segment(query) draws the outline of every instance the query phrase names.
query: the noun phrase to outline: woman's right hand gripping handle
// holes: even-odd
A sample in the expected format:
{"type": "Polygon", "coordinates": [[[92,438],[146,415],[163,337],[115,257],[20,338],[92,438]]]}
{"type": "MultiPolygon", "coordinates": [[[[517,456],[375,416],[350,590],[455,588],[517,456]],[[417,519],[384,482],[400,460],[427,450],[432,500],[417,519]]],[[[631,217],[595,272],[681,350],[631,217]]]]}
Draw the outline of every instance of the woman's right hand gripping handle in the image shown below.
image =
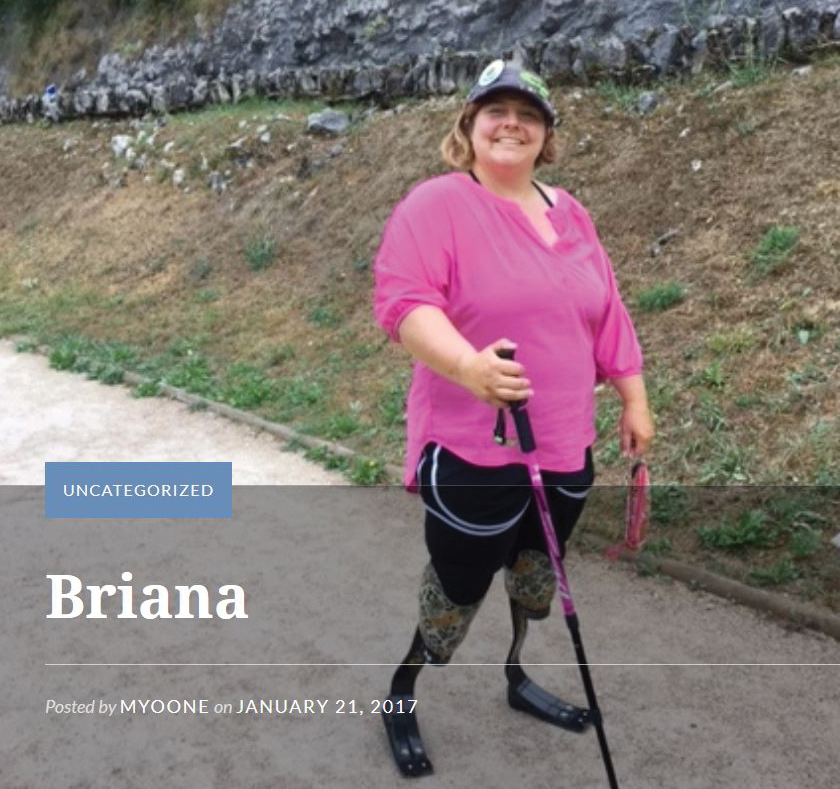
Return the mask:
{"type": "Polygon", "coordinates": [[[412,356],[440,375],[464,387],[478,399],[496,408],[505,408],[513,401],[525,400],[533,395],[529,380],[524,377],[524,366],[510,358],[501,358],[499,352],[515,350],[516,344],[503,337],[477,351],[457,330],[440,308],[429,305],[422,305],[412,310],[403,320],[399,327],[400,339],[412,356]]]}

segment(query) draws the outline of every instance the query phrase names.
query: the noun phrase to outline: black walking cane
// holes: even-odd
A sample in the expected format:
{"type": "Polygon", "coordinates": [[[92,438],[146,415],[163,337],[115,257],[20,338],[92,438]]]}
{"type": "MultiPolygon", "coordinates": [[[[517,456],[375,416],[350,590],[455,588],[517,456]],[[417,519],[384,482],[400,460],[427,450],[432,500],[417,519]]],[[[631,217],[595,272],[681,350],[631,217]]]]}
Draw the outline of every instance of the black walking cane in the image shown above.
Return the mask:
{"type": "MultiPolygon", "coordinates": [[[[590,717],[595,727],[609,783],[610,789],[619,789],[607,742],[602,719],[579,631],[579,624],[566,574],[563,565],[560,550],[547,501],[540,469],[534,454],[536,447],[525,401],[513,401],[509,404],[515,426],[520,449],[526,460],[549,555],[556,578],[558,595],[573,643],[589,708],[590,717]]],[[[497,352],[502,358],[513,359],[514,352],[509,348],[497,352]]]]}

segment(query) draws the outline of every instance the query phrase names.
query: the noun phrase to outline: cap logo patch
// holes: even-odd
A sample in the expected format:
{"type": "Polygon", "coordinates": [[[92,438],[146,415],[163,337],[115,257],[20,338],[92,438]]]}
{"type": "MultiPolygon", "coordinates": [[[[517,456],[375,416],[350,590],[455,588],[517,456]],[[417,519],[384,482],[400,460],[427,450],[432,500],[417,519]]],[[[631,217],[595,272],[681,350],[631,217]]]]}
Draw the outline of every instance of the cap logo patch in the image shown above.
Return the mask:
{"type": "Polygon", "coordinates": [[[520,72],[520,79],[542,98],[547,101],[549,95],[549,91],[547,86],[543,79],[532,72],[524,70],[520,72]]]}
{"type": "Polygon", "coordinates": [[[491,84],[499,78],[504,69],[504,61],[499,59],[490,63],[482,72],[478,80],[479,86],[484,87],[491,84]]]}

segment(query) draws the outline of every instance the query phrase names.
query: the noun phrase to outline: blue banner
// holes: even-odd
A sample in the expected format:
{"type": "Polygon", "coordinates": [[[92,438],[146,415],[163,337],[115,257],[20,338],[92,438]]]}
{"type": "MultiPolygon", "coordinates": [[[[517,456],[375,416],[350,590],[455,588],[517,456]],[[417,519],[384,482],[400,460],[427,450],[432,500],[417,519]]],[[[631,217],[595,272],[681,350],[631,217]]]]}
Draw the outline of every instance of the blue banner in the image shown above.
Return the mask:
{"type": "Polygon", "coordinates": [[[46,462],[45,467],[45,518],[232,518],[232,464],[228,462],[46,462]]]}

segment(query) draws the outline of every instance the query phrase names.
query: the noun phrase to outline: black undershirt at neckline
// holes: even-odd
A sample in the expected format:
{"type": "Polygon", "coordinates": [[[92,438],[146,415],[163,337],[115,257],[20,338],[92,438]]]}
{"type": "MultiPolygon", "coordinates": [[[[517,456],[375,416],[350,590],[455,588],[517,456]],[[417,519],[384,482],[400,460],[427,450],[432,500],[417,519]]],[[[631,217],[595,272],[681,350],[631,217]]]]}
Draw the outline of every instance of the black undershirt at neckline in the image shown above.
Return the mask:
{"type": "MultiPolygon", "coordinates": [[[[541,187],[536,182],[532,180],[531,182],[534,187],[550,208],[554,205],[541,187]]],[[[471,169],[467,171],[471,177],[477,184],[481,185],[480,181],[471,169]]]]}

